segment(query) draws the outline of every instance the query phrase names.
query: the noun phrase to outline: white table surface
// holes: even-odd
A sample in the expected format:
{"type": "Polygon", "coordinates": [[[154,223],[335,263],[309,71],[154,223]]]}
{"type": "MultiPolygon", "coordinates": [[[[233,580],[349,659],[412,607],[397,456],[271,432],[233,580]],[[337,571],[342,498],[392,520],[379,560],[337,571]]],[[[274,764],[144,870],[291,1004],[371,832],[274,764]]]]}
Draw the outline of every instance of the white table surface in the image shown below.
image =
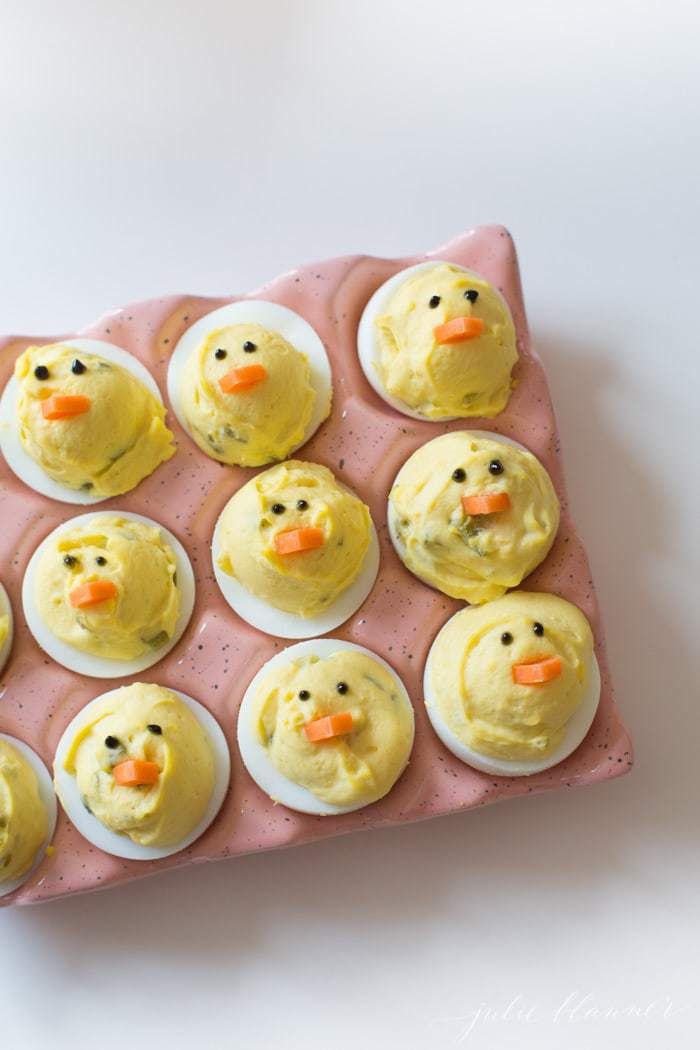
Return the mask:
{"type": "Polygon", "coordinates": [[[637,765],[631,776],[592,788],[528,798],[464,815],[166,875],[106,893],[0,914],[0,1043],[17,1048],[122,1047],[126,1032],[137,1047],[425,1048],[655,1048],[688,1042],[698,1027],[698,806],[697,423],[699,263],[698,8],[689,2],[353,2],[24,0],[3,6],[0,40],[0,330],[44,334],[76,329],[118,303],[168,292],[226,293],[247,289],[302,261],[359,250],[391,255],[426,249],[481,221],[508,224],[519,248],[530,322],[548,371],[560,423],[573,508],[594,565],[620,707],[637,741],[637,765]]]}

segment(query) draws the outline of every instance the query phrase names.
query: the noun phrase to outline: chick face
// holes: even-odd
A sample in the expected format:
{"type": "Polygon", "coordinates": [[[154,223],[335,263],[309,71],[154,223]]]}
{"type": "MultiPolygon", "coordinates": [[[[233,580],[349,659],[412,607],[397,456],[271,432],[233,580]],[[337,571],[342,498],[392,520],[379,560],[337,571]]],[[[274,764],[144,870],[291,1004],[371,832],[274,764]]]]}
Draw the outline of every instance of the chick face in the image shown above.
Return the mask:
{"type": "Polygon", "coordinates": [[[177,582],[175,554],[157,527],[111,515],[97,515],[88,522],[62,532],[46,547],[38,563],[34,582],[36,604],[42,619],[57,638],[79,650],[114,660],[131,660],[164,645],[174,633],[180,609],[181,597],[177,582]]]}
{"type": "Polygon", "coordinates": [[[115,691],[94,707],[91,719],[76,735],[65,757],[64,769],[76,779],[85,806],[108,830],[129,836],[133,841],[145,846],[166,847],[182,841],[202,820],[214,788],[215,772],[212,746],[195,715],[174,692],[156,685],[137,683],[115,691]]]}
{"type": "Polygon", "coordinates": [[[71,489],[81,489],[97,497],[106,498],[129,491],[174,454],[173,436],[165,424],[165,409],[147,388],[126,369],[97,355],[83,352],[62,344],[28,348],[16,361],[15,376],[19,385],[18,418],[20,439],[25,450],[52,479],[71,489]]]}
{"type": "Polygon", "coordinates": [[[325,610],[358,576],[370,543],[371,521],[368,508],[355,496],[340,486],[327,468],[316,464],[290,460],[269,469],[251,480],[234,495],[221,516],[219,567],[235,578],[249,591],[275,608],[311,617],[325,610]]]}
{"type": "Polygon", "coordinates": [[[508,307],[495,288],[482,278],[444,262],[430,268],[414,271],[389,297],[385,313],[376,320],[380,349],[379,371],[386,391],[418,413],[430,419],[477,416],[495,416],[505,408],[511,389],[510,373],[517,359],[515,331],[508,307]]]}
{"type": "Polygon", "coordinates": [[[0,738],[0,885],[22,877],[31,867],[48,833],[48,820],[46,810],[40,797],[37,777],[26,758],[6,740],[0,738]]]}
{"type": "Polygon", "coordinates": [[[516,586],[545,558],[555,538],[559,522],[559,503],[548,474],[533,454],[514,445],[457,430],[428,442],[409,457],[397,477],[389,495],[389,525],[396,549],[407,568],[428,583],[450,596],[478,604],[500,597],[508,588],[516,586]]]}
{"type": "Polygon", "coordinates": [[[324,803],[337,806],[367,805],[384,796],[391,788],[407,764],[413,741],[413,714],[409,703],[401,697],[396,678],[385,666],[365,652],[345,648],[325,658],[309,656],[278,665],[261,682],[253,702],[254,731],[269,760],[285,778],[309,791],[324,803]]]}
{"type": "Polygon", "coordinates": [[[582,701],[591,671],[593,641],[590,626],[578,608],[555,595],[515,592],[479,608],[464,610],[453,617],[437,637],[430,656],[430,675],[434,701],[451,732],[467,746],[481,754],[513,760],[537,760],[552,752],[560,744],[567,724],[582,701]]]}
{"type": "Polygon", "coordinates": [[[225,463],[247,466],[257,466],[281,459],[302,442],[314,408],[315,394],[311,381],[308,358],[278,334],[257,323],[230,325],[210,333],[196,352],[191,355],[183,373],[181,396],[182,408],[192,435],[201,449],[213,458],[225,463]]]}

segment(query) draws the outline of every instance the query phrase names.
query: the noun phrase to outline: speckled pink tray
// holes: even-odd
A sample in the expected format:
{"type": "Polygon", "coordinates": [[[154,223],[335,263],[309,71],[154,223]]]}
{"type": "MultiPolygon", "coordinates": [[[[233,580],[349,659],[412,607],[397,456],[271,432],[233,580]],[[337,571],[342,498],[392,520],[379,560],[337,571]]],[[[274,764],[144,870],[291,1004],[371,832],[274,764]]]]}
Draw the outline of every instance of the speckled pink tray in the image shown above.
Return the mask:
{"type": "MultiPolygon", "coordinates": [[[[330,260],[283,275],[250,295],[287,305],[305,317],[319,333],[330,355],[334,376],[334,403],[331,417],[298,455],[327,465],[369,504],[380,537],[382,562],[374,592],[350,621],[332,634],[370,647],[389,661],[403,678],[416,709],[416,739],[411,764],[387,798],[361,811],[336,818],[301,815],[273,803],[252,783],[239,758],[235,730],[237,711],[245,687],[264,661],[287,643],[261,634],[240,620],[222,600],[213,576],[208,548],[214,524],[224,504],[253,471],[223,467],[202,454],[169,414],[178,443],[178,454],[130,494],[99,506],[118,507],[155,517],[176,534],[189,551],[197,577],[197,601],[190,626],[177,648],[142,677],[198,697],[217,717],[228,738],[232,760],[232,784],[218,819],[194,845],[169,859],[145,863],[123,860],[104,854],[84,840],[61,811],[54,841],[55,851],[20,889],[0,902],[27,904],[124,882],[165,868],[298,844],[360,828],[382,827],[463,810],[512,796],[597,782],[626,773],[632,765],[632,744],[614,705],[600,620],[587,557],[568,512],[556,425],[543,369],[530,344],[514,247],[507,230],[489,225],[463,235],[427,255],[395,260],[356,256],[330,260]],[[501,778],[478,773],[455,759],[439,742],[428,722],[422,701],[422,672],[428,649],[440,626],[461,606],[417,581],[400,563],[387,536],[385,509],[388,489],[400,465],[421,443],[446,431],[470,426],[499,432],[523,442],[547,466],[564,509],[558,538],[548,558],[523,585],[530,589],[553,591],[579,605],[593,625],[603,684],[600,706],[591,731],[576,752],[557,767],[530,778],[501,778]],[[513,311],[521,357],[514,373],[519,381],[505,412],[495,419],[441,424],[417,422],[396,413],[375,395],[361,374],[354,341],[362,308],[376,288],[399,269],[430,258],[449,260],[480,272],[500,288],[513,311]]],[[[66,725],[85,703],[118,683],[81,677],[55,664],[38,649],[24,622],[20,601],[21,579],[33,549],[57,524],[86,510],[45,499],[21,484],[0,459],[0,577],[11,598],[16,621],[15,645],[0,684],[0,729],[29,743],[50,767],[55,747],[66,725]]],[[[164,395],[169,354],[186,328],[209,311],[235,300],[177,296],[140,303],[106,315],[79,334],[116,343],[136,355],[154,374],[164,395]]],[[[16,337],[0,340],[0,388],[10,376],[16,356],[28,345],[57,339],[16,337]]]]}

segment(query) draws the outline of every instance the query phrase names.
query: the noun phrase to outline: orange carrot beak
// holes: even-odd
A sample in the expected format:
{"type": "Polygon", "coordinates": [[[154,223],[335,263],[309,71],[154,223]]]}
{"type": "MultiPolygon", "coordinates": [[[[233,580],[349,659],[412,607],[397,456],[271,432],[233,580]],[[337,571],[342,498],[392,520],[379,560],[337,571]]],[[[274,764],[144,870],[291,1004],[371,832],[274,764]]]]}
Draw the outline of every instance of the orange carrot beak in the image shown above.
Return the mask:
{"type": "Polygon", "coordinates": [[[71,606],[75,608],[86,608],[113,598],[117,595],[117,587],[111,580],[95,580],[77,586],[70,591],[69,598],[71,606]]]}
{"type": "Polygon", "coordinates": [[[352,732],[353,726],[353,717],[351,712],[342,712],[337,714],[323,717],[307,723],[304,727],[304,733],[310,742],[315,743],[352,732]]]}
{"type": "Polygon", "coordinates": [[[219,379],[219,385],[224,393],[233,393],[249,389],[263,381],[267,376],[267,370],[262,364],[252,364],[231,369],[219,379]]]}
{"type": "Polygon", "coordinates": [[[509,494],[506,492],[487,492],[466,496],[462,496],[462,502],[463,508],[466,514],[471,516],[480,515],[486,515],[503,511],[510,509],[511,505],[509,494]]]}
{"type": "Polygon", "coordinates": [[[472,339],[482,335],[485,326],[483,319],[476,317],[459,317],[451,320],[434,328],[434,338],[438,344],[448,344],[472,339]]]}
{"type": "Polygon", "coordinates": [[[43,417],[48,420],[54,420],[70,418],[87,412],[91,404],[91,398],[81,395],[66,395],[54,394],[43,400],[41,406],[43,417]]]}
{"type": "Polygon", "coordinates": [[[280,555],[287,555],[312,550],[323,546],[325,539],[323,529],[316,527],[305,527],[277,533],[274,538],[275,552],[280,555]]]}
{"type": "Polygon", "coordinates": [[[113,767],[112,771],[115,782],[121,786],[150,786],[158,782],[160,771],[157,763],[139,759],[124,760],[113,767]]]}
{"type": "Polygon", "coordinates": [[[560,657],[555,656],[524,663],[512,665],[512,673],[513,681],[517,684],[529,685],[544,684],[557,678],[562,672],[562,663],[560,657]]]}

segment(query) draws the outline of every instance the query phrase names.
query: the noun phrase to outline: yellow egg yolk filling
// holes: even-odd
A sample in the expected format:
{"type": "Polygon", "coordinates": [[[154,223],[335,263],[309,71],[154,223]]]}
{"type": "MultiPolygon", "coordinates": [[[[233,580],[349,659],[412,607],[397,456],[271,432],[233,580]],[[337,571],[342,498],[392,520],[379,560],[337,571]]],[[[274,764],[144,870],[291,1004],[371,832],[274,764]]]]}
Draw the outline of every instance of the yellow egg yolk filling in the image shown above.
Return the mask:
{"type": "Polygon", "coordinates": [[[518,358],[515,331],[508,307],[496,289],[484,279],[446,263],[410,274],[390,295],[383,314],[375,321],[379,346],[378,372],[388,394],[430,420],[455,417],[493,417],[504,409],[511,392],[511,371],[518,358]],[[445,325],[462,318],[474,318],[474,324],[467,337],[446,342],[437,337],[445,325]]]}
{"type": "Polygon", "coordinates": [[[16,361],[15,376],[19,385],[18,414],[19,436],[24,449],[49,477],[70,489],[87,491],[92,495],[105,498],[128,492],[175,453],[173,437],[165,422],[165,409],[147,388],[126,369],[97,355],[83,352],[63,343],[29,348],[16,361]],[[81,411],[45,414],[46,403],[59,397],[80,405],[81,411]]]}
{"type": "Polygon", "coordinates": [[[387,669],[367,655],[356,651],[341,650],[327,658],[309,657],[272,669],[260,685],[255,699],[254,722],[256,735],[274,766],[288,779],[305,788],[322,801],[335,806],[366,805],[384,796],[391,788],[407,764],[413,741],[413,720],[411,712],[399,694],[396,682],[387,669]],[[345,713],[352,716],[352,730],[316,742],[308,739],[304,728],[319,719],[345,713]]]}

